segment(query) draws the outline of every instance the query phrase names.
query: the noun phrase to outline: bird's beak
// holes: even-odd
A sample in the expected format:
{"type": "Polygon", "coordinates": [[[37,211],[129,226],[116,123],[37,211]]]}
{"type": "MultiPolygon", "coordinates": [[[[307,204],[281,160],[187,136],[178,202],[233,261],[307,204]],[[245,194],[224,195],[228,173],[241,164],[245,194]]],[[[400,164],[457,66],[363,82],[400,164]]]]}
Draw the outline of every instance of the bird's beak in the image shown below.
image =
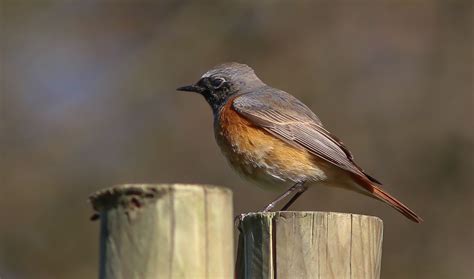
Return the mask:
{"type": "Polygon", "coordinates": [[[189,85],[187,86],[183,86],[176,89],[178,91],[183,91],[192,92],[201,93],[205,91],[205,89],[197,85],[189,85]]]}

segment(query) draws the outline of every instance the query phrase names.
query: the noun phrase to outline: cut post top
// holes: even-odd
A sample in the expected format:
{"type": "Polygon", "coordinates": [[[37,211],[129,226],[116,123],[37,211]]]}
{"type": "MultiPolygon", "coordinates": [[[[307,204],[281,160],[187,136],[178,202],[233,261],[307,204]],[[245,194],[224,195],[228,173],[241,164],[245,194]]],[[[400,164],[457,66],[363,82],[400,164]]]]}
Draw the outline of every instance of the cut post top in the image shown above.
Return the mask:
{"type": "Polygon", "coordinates": [[[123,202],[124,198],[133,197],[132,202],[132,206],[137,204],[141,205],[160,197],[166,194],[179,191],[190,192],[201,192],[203,191],[216,193],[217,192],[222,192],[222,194],[232,195],[232,191],[227,188],[211,185],[183,184],[120,184],[97,191],[89,196],[89,200],[94,210],[98,211],[105,210],[118,206],[127,206],[127,204],[123,202]]]}
{"type": "Polygon", "coordinates": [[[241,220],[242,222],[248,219],[258,219],[267,218],[271,219],[276,218],[299,218],[308,217],[314,215],[319,215],[339,217],[362,218],[367,218],[372,219],[372,221],[383,223],[382,219],[376,216],[367,215],[361,214],[347,213],[337,212],[315,211],[275,211],[273,212],[255,212],[243,213],[241,220]]]}

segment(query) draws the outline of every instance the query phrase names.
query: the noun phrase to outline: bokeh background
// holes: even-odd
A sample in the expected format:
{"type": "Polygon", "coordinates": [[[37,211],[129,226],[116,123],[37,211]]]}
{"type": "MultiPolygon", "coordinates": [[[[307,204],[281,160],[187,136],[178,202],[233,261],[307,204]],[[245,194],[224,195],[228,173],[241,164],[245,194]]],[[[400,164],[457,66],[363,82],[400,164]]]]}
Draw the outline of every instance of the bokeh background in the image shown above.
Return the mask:
{"type": "Polygon", "coordinates": [[[383,204],[359,195],[339,190],[313,188],[296,203],[297,210],[325,210],[378,215],[385,221],[382,278],[473,278],[474,242],[473,225],[473,141],[473,1],[227,1],[213,2],[185,1],[54,1],[0,0],[0,99],[0,221],[0,278],[96,278],[98,269],[98,224],[88,221],[92,211],[86,197],[93,191],[119,183],[164,182],[201,183],[223,185],[233,189],[235,213],[259,210],[278,193],[265,192],[237,176],[226,163],[214,141],[211,112],[201,96],[174,91],[176,87],[194,82],[210,67],[226,61],[248,63],[266,83],[289,92],[301,99],[320,116],[327,128],[344,140],[364,168],[385,183],[388,190],[424,217],[425,223],[416,225],[383,204]]]}

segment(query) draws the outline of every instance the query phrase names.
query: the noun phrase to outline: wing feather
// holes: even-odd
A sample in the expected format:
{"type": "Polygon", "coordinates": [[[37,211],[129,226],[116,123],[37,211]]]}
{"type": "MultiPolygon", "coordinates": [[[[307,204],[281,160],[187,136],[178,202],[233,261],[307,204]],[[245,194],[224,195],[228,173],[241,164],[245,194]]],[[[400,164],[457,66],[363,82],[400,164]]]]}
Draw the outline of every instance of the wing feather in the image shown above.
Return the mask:
{"type": "Polygon", "coordinates": [[[353,162],[353,156],[338,138],[330,134],[327,130],[323,128],[322,124],[318,117],[304,104],[286,92],[264,87],[258,91],[241,95],[233,100],[233,107],[236,111],[256,125],[277,136],[290,144],[304,148],[313,154],[320,157],[341,168],[359,175],[365,175],[362,169],[353,162]]]}

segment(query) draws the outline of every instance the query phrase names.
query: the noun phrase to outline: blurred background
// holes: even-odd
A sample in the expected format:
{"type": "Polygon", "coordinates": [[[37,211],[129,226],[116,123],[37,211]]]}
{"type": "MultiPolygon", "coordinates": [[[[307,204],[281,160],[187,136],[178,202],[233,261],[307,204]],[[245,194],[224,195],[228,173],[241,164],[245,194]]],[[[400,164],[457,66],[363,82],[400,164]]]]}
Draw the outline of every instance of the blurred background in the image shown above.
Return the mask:
{"type": "Polygon", "coordinates": [[[0,1],[0,107],[0,278],[96,278],[98,273],[98,223],[88,221],[92,211],[86,199],[93,191],[119,183],[166,182],[201,183],[227,186],[233,190],[235,213],[259,210],[278,194],[261,190],[234,173],[226,163],[214,141],[211,110],[200,95],[174,91],[176,87],[194,82],[210,67],[228,61],[238,61],[252,66],[264,82],[297,96],[318,114],[328,129],[345,141],[362,167],[386,184],[385,188],[425,218],[425,223],[416,225],[382,203],[342,190],[312,188],[294,205],[296,210],[323,210],[378,215],[385,223],[382,278],[473,278],[474,243],[473,172],[474,168],[473,87],[473,1],[305,1],[296,3],[288,1],[224,1],[212,3],[193,1],[0,1]]]}

